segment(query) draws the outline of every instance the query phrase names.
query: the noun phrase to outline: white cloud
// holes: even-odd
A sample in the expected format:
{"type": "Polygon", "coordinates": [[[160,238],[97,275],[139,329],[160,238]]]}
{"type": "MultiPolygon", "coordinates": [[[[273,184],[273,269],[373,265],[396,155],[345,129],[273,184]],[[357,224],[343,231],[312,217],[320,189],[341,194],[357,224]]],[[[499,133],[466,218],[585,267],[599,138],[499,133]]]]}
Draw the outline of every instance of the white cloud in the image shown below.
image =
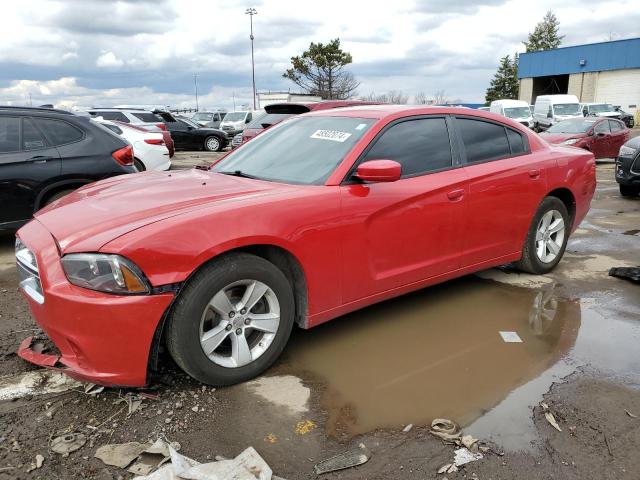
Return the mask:
{"type": "Polygon", "coordinates": [[[112,67],[118,68],[124,66],[124,61],[118,58],[113,52],[109,51],[102,54],[97,58],[96,62],[96,66],[103,68],[114,68],[112,67]]]}

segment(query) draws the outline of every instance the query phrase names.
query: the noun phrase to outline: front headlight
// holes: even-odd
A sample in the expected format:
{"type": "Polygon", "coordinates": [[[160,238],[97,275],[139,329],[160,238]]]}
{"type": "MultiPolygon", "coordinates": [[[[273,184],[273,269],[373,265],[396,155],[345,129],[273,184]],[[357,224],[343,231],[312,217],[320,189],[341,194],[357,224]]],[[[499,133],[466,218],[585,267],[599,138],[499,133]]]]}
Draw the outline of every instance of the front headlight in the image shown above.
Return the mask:
{"type": "Polygon", "coordinates": [[[569,139],[562,142],[562,144],[567,145],[572,145],[578,142],[580,140],[578,139],[572,138],[574,139],[569,139]]]}
{"type": "Polygon", "coordinates": [[[62,265],[69,282],[80,287],[115,294],[141,294],[150,293],[151,289],[149,283],[139,268],[132,262],[122,256],[109,254],[84,253],[82,254],[69,254],[61,258],[62,265]]]}
{"type": "Polygon", "coordinates": [[[22,242],[20,238],[16,237],[15,246],[15,254],[16,260],[34,272],[38,274],[38,268],[36,259],[34,255],[22,242]]]}
{"type": "Polygon", "coordinates": [[[622,147],[621,145],[619,152],[619,156],[627,156],[629,157],[634,155],[636,151],[634,148],[624,145],[622,147]]]}

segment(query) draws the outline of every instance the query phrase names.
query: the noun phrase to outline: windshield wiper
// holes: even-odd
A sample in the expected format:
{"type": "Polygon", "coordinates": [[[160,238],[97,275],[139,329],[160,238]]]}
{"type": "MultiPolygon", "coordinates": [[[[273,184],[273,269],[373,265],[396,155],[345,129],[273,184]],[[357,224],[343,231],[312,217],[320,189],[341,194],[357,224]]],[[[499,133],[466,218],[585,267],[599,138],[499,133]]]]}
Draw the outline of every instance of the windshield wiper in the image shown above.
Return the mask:
{"type": "Polygon", "coordinates": [[[235,170],[233,171],[219,171],[215,173],[217,173],[234,176],[245,178],[254,179],[260,179],[259,177],[251,175],[240,170],[235,170]]]}

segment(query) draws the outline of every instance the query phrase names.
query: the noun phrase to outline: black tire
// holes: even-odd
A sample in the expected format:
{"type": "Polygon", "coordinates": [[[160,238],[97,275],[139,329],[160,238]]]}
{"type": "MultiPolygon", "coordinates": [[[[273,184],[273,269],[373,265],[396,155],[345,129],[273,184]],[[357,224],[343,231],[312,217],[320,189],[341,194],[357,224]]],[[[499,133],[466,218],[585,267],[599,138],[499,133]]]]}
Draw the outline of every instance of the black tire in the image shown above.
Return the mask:
{"type": "Polygon", "coordinates": [[[523,248],[521,260],[515,263],[516,268],[527,273],[538,274],[545,274],[553,270],[560,261],[565,251],[572,223],[572,220],[563,202],[559,199],[555,197],[545,197],[541,203],[537,211],[532,220],[523,248]],[[565,227],[563,243],[556,257],[553,261],[546,263],[539,258],[536,252],[536,233],[542,217],[548,212],[554,210],[559,212],[563,219],[565,227]]]}
{"type": "Polygon", "coordinates": [[[620,184],[619,186],[620,194],[624,197],[637,197],[640,193],[640,187],[625,185],[620,184]]]}
{"type": "Polygon", "coordinates": [[[43,207],[50,204],[59,199],[73,192],[75,190],[73,189],[65,189],[67,190],[62,190],[55,193],[50,196],[43,202],[42,207],[43,207]]]}
{"type": "Polygon", "coordinates": [[[135,158],[134,159],[134,165],[135,167],[138,171],[139,172],[145,171],[146,169],[144,165],[139,159],[135,158]]]}
{"type": "Polygon", "coordinates": [[[234,253],[222,257],[205,266],[190,279],[177,298],[167,321],[166,340],[167,347],[175,362],[190,376],[203,383],[214,386],[226,386],[246,381],[255,377],[265,371],[280,356],[288,341],[294,323],[295,311],[294,299],[291,285],[281,270],[270,262],[260,257],[244,253],[234,253]],[[277,297],[280,307],[280,324],[271,344],[257,359],[246,365],[240,367],[228,368],[217,364],[206,355],[200,344],[200,321],[207,304],[215,294],[230,284],[243,279],[251,279],[261,281],[270,287],[277,297]]]}
{"type": "Polygon", "coordinates": [[[223,143],[221,139],[215,135],[211,135],[205,139],[204,144],[204,149],[208,151],[212,151],[217,152],[221,151],[223,148],[223,143]]]}

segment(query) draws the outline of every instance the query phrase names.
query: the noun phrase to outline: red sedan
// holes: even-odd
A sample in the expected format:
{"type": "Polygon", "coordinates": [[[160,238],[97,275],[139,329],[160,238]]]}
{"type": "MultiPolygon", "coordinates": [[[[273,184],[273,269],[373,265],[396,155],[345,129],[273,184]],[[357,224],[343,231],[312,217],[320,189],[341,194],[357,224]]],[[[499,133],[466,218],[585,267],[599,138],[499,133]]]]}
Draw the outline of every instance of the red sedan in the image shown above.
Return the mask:
{"type": "Polygon", "coordinates": [[[60,354],[48,355],[30,350],[25,340],[19,355],[39,364],[58,365],[73,376],[107,384],[144,385],[160,344],[165,344],[178,365],[195,378],[211,385],[227,385],[253,378],[271,365],[284,349],[294,324],[307,329],[371,304],[462,275],[513,261],[523,271],[539,274],[551,271],[561,260],[568,238],[586,215],[596,186],[594,155],[583,150],[551,146],[520,124],[498,115],[463,108],[391,106],[387,105],[326,110],[302,115],[275,126],[220,160],[209,171],[149,172],[109,179],[86,186],[35,214],[35,219],[19,231],[16,250],[22,288],[35,318],[58,347],[60,354]]]}
{"type": "Polygon", "coordinates": [[[569,145],[591,151],[596,159],[603,158],[616,158],[622,145],[629,139],[629,131],[623,122],[615,119],[592,117],[563,120],[539,135],[549,143],[556,144],[569,145]]]}

